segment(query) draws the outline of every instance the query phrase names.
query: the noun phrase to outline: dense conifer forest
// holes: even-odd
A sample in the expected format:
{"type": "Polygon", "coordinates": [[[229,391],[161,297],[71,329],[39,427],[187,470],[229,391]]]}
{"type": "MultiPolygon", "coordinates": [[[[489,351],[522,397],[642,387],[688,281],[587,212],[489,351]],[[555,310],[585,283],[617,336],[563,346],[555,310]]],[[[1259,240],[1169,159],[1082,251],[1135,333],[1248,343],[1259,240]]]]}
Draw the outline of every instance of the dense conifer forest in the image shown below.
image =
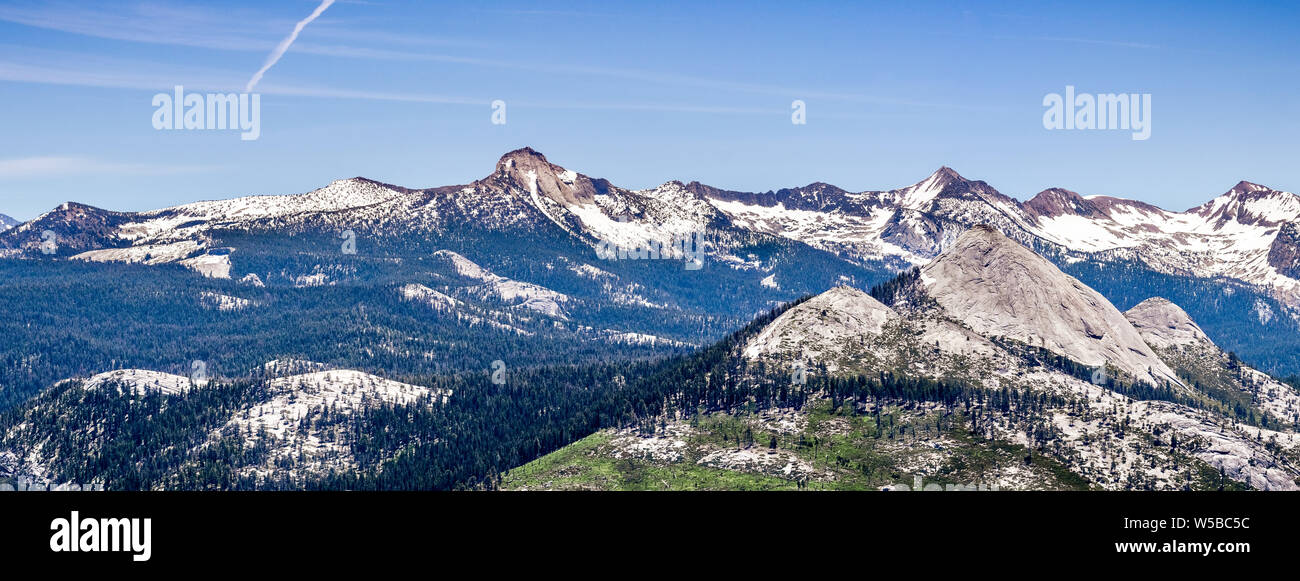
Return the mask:
{"type": "MultiPolygon", "coordinates": [[[[76,380],[57,385],[36,398],[33,405],[16,407],[0,416],[0,428],[24,425],[6,445],[21,447],[24,434],[57,434],[44,451],[59,458],[57,479],[76,482],[100,480],[110,489],[166,488],[199,489],[492,489],[505,472],[607,427],[639,426],[652,431],[656,423],[697,414],[802,407],[815,398],[829,398],[837,409],[864,410],[866,401],[907,405],[931,403],[971,419],[973,429],[991,412],[1023,424],[1044,446],[1054,431],[1042,418],[1044,409],[1086,405],[1045,394],[1007,389],[990,391],[974,385],[882,374],[833,378],[822,369],[809,370],[805,384],[793,383],[788,370],[770,369],[741,357],[741,348],[756,332],[807,297],[765,313],[745,327],[700,352],[652,360],[542,366],[512,370],[505,382],[498,385],[487,371],[412,374],[401,377],[405,382],[455,393],[445,404],[423,400],[403,405],[379,404],[353,415],[324,413],[299,420],[316,428],[325,427],[350,449],[360,469],[306,476],[286,472],[266,480],[237,475],[239,467],[261,463],[269,450],[264,435],[226,433],[216,445],[204,440],[234,412],[269,398],[265,377],[218,382],[181,396],[82,389],[76,380]]],[[[1170,388],[1110,380],[1107,387],[1137,399],[1156,399],[1220,411],[1252,424],[1269,426],[1269,419],[1250,408],[1192,396],[1170,388]]],[[[1016,349],[1027,360],[1087,380],[1093,369],[1044,350],[1003,340],[1003,348],[1016,349]]],[[[872,290],[883,297],[916,275],[909,272],[872,290]]]]}

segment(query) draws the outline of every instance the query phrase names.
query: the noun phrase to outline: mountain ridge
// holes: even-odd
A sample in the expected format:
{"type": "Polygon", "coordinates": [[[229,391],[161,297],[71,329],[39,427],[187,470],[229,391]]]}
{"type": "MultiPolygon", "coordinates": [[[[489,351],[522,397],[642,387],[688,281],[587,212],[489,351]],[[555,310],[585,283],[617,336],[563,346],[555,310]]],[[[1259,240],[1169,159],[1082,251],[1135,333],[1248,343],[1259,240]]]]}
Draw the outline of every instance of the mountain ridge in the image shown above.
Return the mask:
{"type": "MultiPolygon", "coordinates": [[[[604,178],[592,178],[550,162],[544,154],[528,146],[501,155],[492,174],[468,184],[418,188],[404,187],[360,176],[337,180],[324,187],[304,194],[247,196],[226,199],[194,202],[146,212],[114,212],[69,201],[29,222],[37,222],[71,206],[124,216],[146,216],[238,201],[275,200],[316,195],[343,184],[360,184],[388,191],[395,196],[434,196],[454,191],[464,194],[501,178],[530,197],[542,196],[562,206],[587,204],[612,191],[650,193],[674,186],[709,202],[737,202],[764,207],[782,206],[786,209],[832,211],[852,215],[871,215],[870,209],[892,207],[901,213],[915,212],[943,215],[946,201],[982,203],[1009,217],[1005,224],[1030,230],[1028,237],[1042,239],[1074,251],[1096,251],[1086,245],[1075,245],[1041,232],[1049,227],[1043,221],[1068,216],[1090,218],[1111,218],[1111,210],[1118,207],[1155,215],[1171,216],[1194,214],[1215,222],[1218,230],[1224,223],[1239,220],[1248,225],[1277,226],[1300,218],[1300,196],[1243,180],[1227,192],[1184,212],[1172,212],[1139,200],[1102,196],[1083,196],[1066,188],[1049,187],[1023,202],[1003,194],[982,180],[970,180],[944,165],[919,182],[891,190],[854,192],[823,182],[758,193],[722,189],[696,181],[686,182],[671,180],[654,188],[635,190],[617,188],[604,178]],[[1260,200],[1272,200],[1280,207],[1258,208],[1260,200]]],[[[876,234],[881,238],[904,242],[916,237],[917,227],[907,224],[913,217],[894,215],[892,230],[876,234]]],[[[365,206],[364,199],[345,204],[324,204],[299,211],[336,211],[365,206]]],[[[915,264],[937,253],[938,246],[932,252],[896,253],[915,264]]],[[[13,248],[15,244],[0,239],[0,244],[13,248]]],[[[787,235],[784,228],[769,229],[787,235]]],[[[732,218],[737,214],[719,207],[732,218]]],[[[790,237],[808,242],[796,234],[790,237]]]]}
{"type": "MultiPolygon", "coordinates": [[[[1172,212],[1141,202],[1106,196],[1086,196],[1061,188],[1049,188],[1023,203],[944,165],[916,184],[885,191],[851,192],[824,182],[760,193],[730,191],[699,183],[673,180],[649,189],[627,189],[554,164],[543,153],[525,146],[502,155],[489,173],[467,184],[412,189],[362,177],[337,180],[312,192],[197,202],[144,212],[115,212],[69,203],[0,235],[0,256],[40,258],[46,230],[54,231],[58,257],[101,262],[141,262],[152,265],[180,264],[207,276],[229,276],[237,281],[267,271],[247,268],[249,236],[293,237],[354,235],[373,245],[405,236],[414,240],[461,239],[468,229],[504,240],[554,240],[599,260],[602,246],[627,250],[676,246],[685,238],[711,263],[739,273],[754,273],[767,289],[780,289],[787,301],[800,275],[775,270],[794,268],[790,252],[812,257],[826,268],[866,283],[856,272],[867,271],[871,280],[932,261],[975,224],[989,224],[1016,242],[1079,276],[1136,268],[1171,281],[1187,281],[1227,295],[1246,289],[1257,298],[1238,307],[1257,313],[1253,325],[1272,333],[1300,331],[1300,208],[1295,195],[1244,181],[1193,212],[1172,212]]],[[[1237,348],[1254,333],[1226,335],[1227,322],[1209,322],[1206,331],[1237,348]]],[[[1205,297],[1205,290],[1177,296],[1202,319],[1219,305],[1189,297],[1205,297]]],[[[805,280],[801,290],[816,293],[839,283],[805,280]]],[[[286,281],[319,275],[315,271],[286,274],[286,281]]],[[[1117,281],[1103,290],[1113,300],[1122,289],[1117,281]]],[[[1101,290],[1096,274],[1086,281],[1101,290]]]]}

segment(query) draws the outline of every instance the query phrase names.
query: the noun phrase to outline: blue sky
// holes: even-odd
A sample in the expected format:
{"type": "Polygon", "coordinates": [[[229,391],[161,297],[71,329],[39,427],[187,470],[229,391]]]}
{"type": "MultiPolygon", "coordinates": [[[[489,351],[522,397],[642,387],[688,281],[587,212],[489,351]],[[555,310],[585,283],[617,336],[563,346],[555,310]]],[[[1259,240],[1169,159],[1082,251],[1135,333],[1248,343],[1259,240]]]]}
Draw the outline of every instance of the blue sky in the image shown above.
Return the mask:
{"type": "Polygon", "coordinates": [[[25,220],[68,199],[121,211],[149,209],[202,199],[308,191],[338,178],[360,175],[413,188],[464,183],[488,174],[501,153],[529,144],[560,165],[628,187],[649,187],[672,179],[697,180],[723,188],[757,191],[824,181],[852,190],[885,189],[915,183],[943,164],[1022,200],[1047,187],[1141,199],[1176,211],[1197,205],[1245,179],[1300,192],[1300,42],[1294,32],[1300,8],[1273,3],[813,2],[437,2],[406,0],[339,0],[308,26],[255,89],[262,94],[262,134],[255,142],[221,131],[155,131],[152,96],[181,84],[192,90],[237,92],[318,0],[194,2],[177,0],[53,2],[0,1],[0,211],[25,220]],[[1151,139],[1134,142],[1127,131],[1047,131],[1042,124],[1044,94],[1063,92],[1066,84],[1088,93],[1151,93],[1151,139]],[[807,125],[792,125],[790,103],[797,98],[807,103],[807,125]],[[490,102],[507,102],[507,124],[492,125],[490,102]]]}

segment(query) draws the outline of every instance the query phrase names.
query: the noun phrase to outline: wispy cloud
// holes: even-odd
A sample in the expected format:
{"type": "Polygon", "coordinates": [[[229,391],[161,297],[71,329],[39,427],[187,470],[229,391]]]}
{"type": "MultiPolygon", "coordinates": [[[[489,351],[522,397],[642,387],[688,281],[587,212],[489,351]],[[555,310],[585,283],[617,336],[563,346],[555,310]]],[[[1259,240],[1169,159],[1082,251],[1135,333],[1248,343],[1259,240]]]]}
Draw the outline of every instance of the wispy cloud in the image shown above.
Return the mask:
{"type": "Polygon", "coordinates": [[[245,87],[245,92],[251,92],[266,73],[279,61],[292,45],[306,26],[316,19],[336,1],[334,0],[323,0],[321,4],[307,17],[296,24],[289,36],[280,42],[268,57],[261,68],[254,74],[245,87]]]}
{"type": "MultiPolygon", "coordinates": [[[[269,18],[263,13],[232,6],[223,6],[219,9],[155,3],[141,4],[126,2],[97,6],[76,5],[65,2],[51,2],[40,4],[0,4],[0,21],[34,28],[109,40],[145,44],[176,46],[234,52],[266,52],[278,47],[277,39],[294,21],[281,18],[269,18]]],[[[326,17],[313,23],[313,29],[336,41],[351,42],[374,42],[411,47],[456,46],[483,47],[482,41],[407,34],[356,27],[354,23],[331,22],[326,17]]],[[[295,42],[295,52],[310,53],[348,48],[295,42]]]]}
{"type": "Polygon", "coordinates": [[[71,34],[120,41],[233,51],[263,51],[273,48],[274,42],[266,39],[273,33],[265,19],[255,19],[246,13],[239,13],[236,18],[227,18],[207,9],[154,4],[145,9],[141,6],[124,3],[107,7],[79,6],[60,1],[46,4],[20,4],[0,5],[0,21],[71,34]]]}
{"type": "MultiPolygon", "coordinates": [[[[88,70],[42,66],[0,61],[0,82],[16,82],[151,91],[167,91],[182,78],[168,73],[139,74],[115,73],[100,69],[88,70]]],[[[486,107],[493,100],[488,98],[426,93],[373,91],[310,85],[298,85],[275,81],[263,86],[258,92],[267,95],[330,99],[479,106],[486,107]]],[[[522,100],[511,103],[517,107],[558,110],[609,110],[731,114],[783,114],[783,108],[764,109],[724,106],[707,106],[640,103],[544,102],[522,100]]],[[[234,73],[213,71],[210,75],[200,78],[191,70],[188,80],[183,83],[187,90],[222,92],[230,90],[234,81],[234,73]]]]}
{"type": "Polygon", "coordinates": [[[845,91],[830,91],[801,87],[782,86],[659,72],[625,67],[602,67],[574,64],[532,62],[524,60],[505,60],[451,55],[340,46],[312,47],[313,54],[337,57],[405,61],[421,61],[547,74],[610,78],[676,87],[691,87],[737,93],[775,96],[784,98],[819,99],[834,101],[900,106],[976,110],[982,108],[966,105],[896,96],[876,95],[845,91]]]}
{"type": "MultiPolygon", "coordinates": [[[[57,50],[34,49],[13,51],[18,54],[0,56],[0,82],[11,82],[163,92],[170,92],[175,85],[183,85],[188,91],[209,92],[230,92],[243,85],[242,72],[211,68],[184,67],[134,59],[125,59],[57,50]]],[[[259,88],[259,93],[268,95],[384,101],[478,105],[485,106],[492,100],[485,97],[472,97],[432,94],[355,90],[280,81],[268,81],[259,88]]],[[[4,55],[12,47],[0,44],[0,55],[4,55]]]]}
{"type": "Polygon", "coordinates": [[[120,175],[141,176],[166,175],[209,171],[217,168],[202,166],[142,164],[119,162],[79,156],[41,156],[0,160],[0,179],[34,178],[55,176],[78,175],[120,175]]]}
{"type": "MultiPolygon", "coordinates": [[[[365,38],[394,39],[407,47],[399,49],[329,43],[294,42],[302,27],[311,22],[311,17],[296,24],[293,33],[273,49],[267,65],[272,65],[292,43],[295,53],[341,58],[440,63],[492,69],[633,81],[664,86],[706,89],[722,92],[773,96],[785,99],[813,99],[873,105],[968,110],[980,109],[969,105],[893,94],[871,94],[855,91],[835,91],[803,86],[784,86],[660,72],[629,67],[608,67],[511,59],[497,59],[428,52],[413,47],[419,38],[370,34],[365,38]]],[[[249,23],[256,15],[243,14],[235,27],[215,26],[214,22],[226,23],[227,19],[218,14],[196,9],[177,9],[160,14],[141,11],[125,13],[106,11],[85,15],[72,11],[30,7],[22,9],[0,6],[0,20],[96,37],[135,42],[167,44],[231,51],[265,50],[269,44],[262,39],[269,33],[264,26],[249,23]]],[[[329,26],[333,39],[344,38],[346,28],[329,26]]],[[[356,31],[349,31],[350,38],[357,39],[356,31]]],[[[305,89],[299,88],[295,94],[304,94],[305,89]]],[[[246,86],[257,85],[256,81],[250,81],[246,86]]],[[[327,26],[323,18],[318,25],[327,26]]]]}
{"type": "MultiPolygon", "coordinates": [[[[135,62],[128,66],[113,66],[108,60],[100,59],[96,68],[88,69],[60,64],[35,64],[0,60],[0,82],[13,82],[151,91],[169,91],[175,84],[183,84],[187,90],[205,92],[228,92],[238,84],[237,73],[230,71],[188,69],[178,72],[156,67],[154,72],[137,72],[154,65],[135,62]]],[[[423,103],[487,107],[493,98],[429,93],[363,90],[277,81],[264,84],[259,90],[260,94],[296,97],[409,103],[423,103]]],[[[677,103],[566,101],[543,101],[520,99],[511,101],[512,107],[552,110],[570,110],[689,113],[739,115],[787,115],[790,111],[783,106],[751,107],[689,103],[677,103]]],[[[915,104],[904,101],[877,100],[882,103],[915,104]]],[[[771,94],[783,94],[772,88],[771,94]]],[[[808,92],[815,97],[820,93],[808,92]]]]}

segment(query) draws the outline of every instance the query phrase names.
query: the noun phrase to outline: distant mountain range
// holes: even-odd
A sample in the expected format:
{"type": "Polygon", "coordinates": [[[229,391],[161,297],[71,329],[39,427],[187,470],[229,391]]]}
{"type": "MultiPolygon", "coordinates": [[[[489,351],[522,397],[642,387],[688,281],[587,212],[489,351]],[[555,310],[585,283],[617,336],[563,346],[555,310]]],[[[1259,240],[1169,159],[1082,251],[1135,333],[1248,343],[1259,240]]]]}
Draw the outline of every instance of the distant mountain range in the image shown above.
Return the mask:
{"type": "Polygon", "coordinates": [[[347,284],[381,278],[409,284],[411,260],[398,267],[391,259],[450,250],[505,277],[595,303],[703,314],[723,318],[688,335],[652,326],[629,326],[623,330],[697,344],[773,305],[844,283],[863,288],[912,266],[926,264],[975,224],[987,224],[1052,261],[1124,309],[1156,293],[1182,304],[1214,340],[1263,368],[1282,373],[1300,373],[1300,357],[1277,347],[1300,347],[1300,197],[1244,181],[1210,202],[1183,212],[1166,211],[1145,203],[1052,188],[1022,203],[945,166],[917,184],[888,191],[849,192],[825,183],[761,193],[728,191],[694,182],[670,182],[647,190],[631,190],[555,165],[529,147],[502,156],[489,176],[469,184],[415,190],[355,177],[306,194],[234,198],[139,213],[114,212],[71,202],[0,234],[0,254],[39,259],[46,230],[53,233],[56,257],[107,263],[179,264],[207,276],[278,286],[347,284]],[[607,260],[598,256],[602,248],[676,247],[700,233],[708,275],[692,277],[680,258],[670,270],[658,261],[607,260]],[[314,237],[312,247],[295,249],[320,253],[349,231],[357,237],[358,255],[377,259],[357,270],[339,269],[326,253],[308,261],[273,250],[314,237]]]}
{"type": "Polygon", "coordinates": [[[1142,202],[1103,196],[1084,196],[1059,188],[1046,189],[1022,204],[981,181],[970,181],[945,166],[916,185],[889,191],[850,193],[824,183],[763,194],[724,192],[693,183],[688,187],[705,195],[732,218],[756,230],[774,233],[862,260],[882,260],[892,264],[921,265],[942,251],[958,234],[976,223],[990,224],[1025,245],[1063,262],[1091,261],[1101,263],[1132,261],[1157,273],[1189,277],[1230,280],[1261,289],[1290,306],[1300,305],[1300,284],[1297,280],[1297,222],[1300,218],[1300,196],[1243,181],[1215,199],[1184,212],[1170,212],[1142,202]]]}
{"type": "Polygon", "coordinates": [[[144,213],[117,213],[69,202],[6,234],[0,245],[30,250],[39,247],[39,234],[48,228],[66,240],[67,251],[87,260],[131,261],[147,250],[160,249],[182,261],[206,250],[202,245],[174,246],[182,242],[202,242],[204,233],[219,229],[289,229],[343,227],[435,232],[463,219],[493,230],[556,227],[584,241],[642,242],[715,229],[739,229],[776,235],[837,253],[861,264],[883,263],[899,269],[928,262],[969,226],[979,223],[993,225],[1014,240],[1064,260],[1135,261],[1161,274],[1232,280],[1268,291],[1290,306],[1300,306],[1300,248],[1295,244],[1300,235],[1300,196],[1244,181],[1217,198],[1183,212],[1170,212],[1142,202],[1104,196],[1084,196],[1058,187],[1045,190],[1023,203],[1004,195],[985,182],[969,180],[945,166],[917,184],[889,191],[849,192],[825,183],[761,193],[727,191],[702,184],[673,181],[649,190],[630,190],[552,164],[541,154],[526,147],[501,157],[492,175],[470,184],[415,190],[359,178],[341,180],[306,195],[248,197],[191,204],[144,213]],[[132,248],[130,252],[83,254],[90,250],[132,248]]]}

